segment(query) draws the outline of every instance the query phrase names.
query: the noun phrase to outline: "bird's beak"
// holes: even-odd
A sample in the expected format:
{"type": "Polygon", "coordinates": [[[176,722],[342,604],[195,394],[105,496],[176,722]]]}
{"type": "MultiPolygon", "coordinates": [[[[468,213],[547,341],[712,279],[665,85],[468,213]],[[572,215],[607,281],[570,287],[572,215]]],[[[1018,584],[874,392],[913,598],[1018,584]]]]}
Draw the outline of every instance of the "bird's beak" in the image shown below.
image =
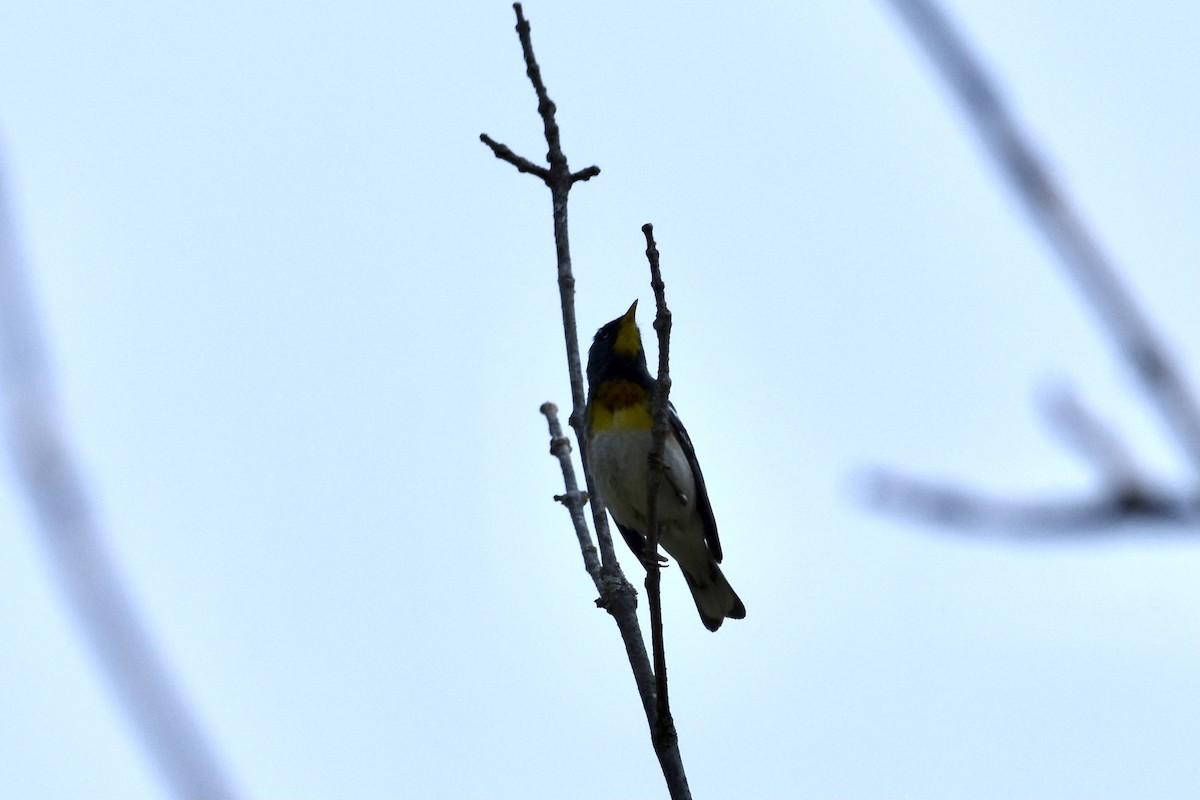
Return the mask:
{"type": "Polygon", "coordinates": [[[641,352],[642,347],[640,337],[635,318],[637,303],[636,299],[624,316],[621,317],[613,352],[626,357],[634,357],[641,352]]]}

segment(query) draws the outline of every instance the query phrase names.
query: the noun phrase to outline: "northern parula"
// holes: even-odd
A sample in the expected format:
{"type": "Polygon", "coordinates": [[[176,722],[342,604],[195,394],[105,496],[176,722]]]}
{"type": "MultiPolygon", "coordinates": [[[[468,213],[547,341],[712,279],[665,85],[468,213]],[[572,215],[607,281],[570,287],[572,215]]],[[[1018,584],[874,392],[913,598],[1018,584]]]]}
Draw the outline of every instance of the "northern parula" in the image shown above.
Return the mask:
{"type": "MultiPolygon", "coordinates": [[[[655,381],[649,373],[636,318],[636,300],[625,314],[600,328],[590,349],[587,370],[589,389],[586,407],[586,456],[606,507],[635,555],[644,561],[658,554],[646,554],[647,469],[651,442],[651,401],[655,381]]],[[[661,546],[677,562],[689,586],[704,626],[715,632],[726,618],[741,619],[747,612],[718,566],[722,553],[715,521],[700,468],[691,441],[673,405],[668,406],[669,431],[664,450],[665,475],[657,505],[661,546]]]]}

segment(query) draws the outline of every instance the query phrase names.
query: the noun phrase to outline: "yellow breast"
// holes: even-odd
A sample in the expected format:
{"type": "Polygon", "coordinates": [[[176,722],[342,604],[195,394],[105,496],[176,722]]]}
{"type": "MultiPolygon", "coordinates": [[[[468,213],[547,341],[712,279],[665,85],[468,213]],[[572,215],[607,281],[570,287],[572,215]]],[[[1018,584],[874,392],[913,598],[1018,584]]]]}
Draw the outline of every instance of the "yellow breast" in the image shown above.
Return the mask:
{"type": "Polygon", "coordinates": [[[601,432],[611,430],[649,429],[652,424],[650,409],[650,392],[646,388],[627,380],[607,380],[594,390],[591,420],[592,432],[601,432]]]}

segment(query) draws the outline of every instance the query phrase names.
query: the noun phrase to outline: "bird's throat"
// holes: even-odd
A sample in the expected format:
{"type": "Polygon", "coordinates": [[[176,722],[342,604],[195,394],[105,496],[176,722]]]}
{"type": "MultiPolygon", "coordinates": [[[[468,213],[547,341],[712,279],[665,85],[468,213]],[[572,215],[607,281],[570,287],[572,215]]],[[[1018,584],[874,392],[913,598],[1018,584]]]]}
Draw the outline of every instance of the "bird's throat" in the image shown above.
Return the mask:
{"type": "Polygon", "coordinates": [[[611,379],[603,382],[594,392],[591,425],[592,430],[596,432],[615,430],[647,430],[653,425],[650,410],[650,393],[648,389],[631,381],[620,379],[611,379]]]}

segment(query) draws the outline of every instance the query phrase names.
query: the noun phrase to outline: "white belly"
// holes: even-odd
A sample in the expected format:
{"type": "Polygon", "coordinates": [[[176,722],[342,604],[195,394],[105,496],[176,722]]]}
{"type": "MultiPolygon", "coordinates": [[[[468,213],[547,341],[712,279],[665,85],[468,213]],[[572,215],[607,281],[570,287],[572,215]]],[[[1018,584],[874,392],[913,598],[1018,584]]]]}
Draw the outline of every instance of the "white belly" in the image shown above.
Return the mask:
{"type": "MultiPolygon", "coordinates": [[[[591,440],[588,453],[593,473],[606,506],[619,523],[643,533],[646,529],[648,455],[651,444],[650,430],[625,430],[599,432],[591,440]]],[[[689,463],[674,437],[668,436],[664,460],[668,468],[659,497],[657,512],[661,522],[665,524],[683,522],[695,514],[694,481],[689,463]]]]}

